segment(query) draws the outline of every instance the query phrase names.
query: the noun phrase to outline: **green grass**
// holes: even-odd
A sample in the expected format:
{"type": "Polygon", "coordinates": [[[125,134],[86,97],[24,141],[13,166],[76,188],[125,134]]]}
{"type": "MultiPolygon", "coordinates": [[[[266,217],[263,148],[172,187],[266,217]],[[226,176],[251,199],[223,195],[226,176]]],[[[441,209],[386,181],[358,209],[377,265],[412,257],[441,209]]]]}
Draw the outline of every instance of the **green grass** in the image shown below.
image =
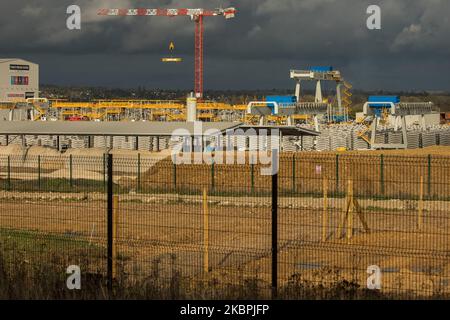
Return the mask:
{"type": "MultiPolygon", "coordinates": [[[[73,179],[73,180],[62,178],[43,178],[39,180],[31,180],[27,181],[21,180],[13,180],[9,181],[6,179],[0,181],[0,190],[3,190],[19,192],[89,192],[106,192],[106,184],[102,181],[86,179],[73,179]]],[[[116,189],[121,190],[120,186],[114,185],[116,189]]]]}
{"type": "MultiPolygon", "coordinates": [[[[0,179],[0,190],[16,192],[43,192],[66,193],[106,193],[107,187],[106,182],[97,180],[81,179],[73,179],[73,180],[62,178],[44,178],[39,181],[35,180],[23,181],[25,180],[14,180],[0,179]]],[[[153,184],[145,184],[138,188],[134,185],[125,185],[113,184],[114,193],[118,195],[132,192],[143,195],[162,194],[199,195],[203,192],[203,187],[199,186],[187,186],[183,185],[175,186],[169,182],[161,187],[158,182],[153,184]]],[[[209,196],[238,197],[267,197],[272,195],[270,185],[260,186],[255,186],[253,192],[249,186],[247,191],[239,187],[234,189],[230,186],[217,185],[207,187],[209,196]]],[[[322,191],[304,191],[301,186],[297,186],[295,191],[290,188],[286,188],[279,186],[279,197],[295,197],[302,198],[306,197],[319,198],[323,197],[322,191]]],[[[364,194],[356,194],[355,196],[359,199],[388,200],[417,200],[420,198],[416,195],[399,193],[398,195],[364,194]]],[[[425,201],[450,201],[450,197],[444,195],[440,196],[424,196],[425,201]]],[[[345,198],[347,192],[330,190],[328,196],[331,198],[345,198]]]]}
{"type": "Polygon", "coordinates": [[[24,252],[31,253],[31,255],[39,255],[47,253],[58,252],[69,250],[73,252],[81,253],[85,252],[91,255],[97,256],[104,255],[105,249],[95,243],[91,243],[87,240],[82,238],[78,235],[74,234],[53,234],[31,231],[0,228],[0,239],[3,244],[3,250],[17,250],[24,252]]]}

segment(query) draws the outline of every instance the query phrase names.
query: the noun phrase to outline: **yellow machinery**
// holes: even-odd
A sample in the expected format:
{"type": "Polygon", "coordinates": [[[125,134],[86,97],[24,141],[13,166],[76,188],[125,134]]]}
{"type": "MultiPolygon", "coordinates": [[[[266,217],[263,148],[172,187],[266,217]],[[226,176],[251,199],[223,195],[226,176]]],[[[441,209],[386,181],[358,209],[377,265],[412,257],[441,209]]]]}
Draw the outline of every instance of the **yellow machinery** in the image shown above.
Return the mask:
{"type": "MultiPolygon", "coordinates": [[[[30,106],[35,110],[33,120],[39,120],[45,117],[50,119],[67,120],[86,120],[97,121],[120,120],[128,120],[133,119],[138,120],[161,121],[186,121],[186,106],[184,101],[180,100],[98,100],[87,102],[73,102],[60,99],[50,101],[46,99],[33,99],[33,101],[21,102],[21,105],[25,103],[30,106]]],[[[221,115],[234,113],[237,120],[249,123],[253,123],[256,119],[251,119],[246,115],[247,105],[240,104],[234,105],[212,101],[203,101],[198,103],[197,107],[199,120],[215,122],[221,121],[221,115]]],[[[0,109],[15,109],[18,105],[18,103],[0,103],[0,109]]],[[[278,117],[272,120],[278,123],[284,121],[278,117]]]]}
{"type": "MultiPolygon", "coordinates": [[[[79,102],[53,101],[50,108],[58,110],[61,119],[65,119],[68,117],[81,116],[89,120],[108,120],[113,117],[116,120],[124,120],[127,118],[133,118],[136,113],[147,111],[149,120],[163,116],[169,117],[171,115],[175,114],[174,110],[183,110],[185,105],[177,101],[143,100],[99,100],[94,102],[79,102]]],[[[171,118],[177,118],[176,116],[171,118]]]]}
{"type": "MultiPolygon", "coordinates": [[[[371,129],[371,123],[365,120],[367,119],[365,118],[362,119],[356,122],[364,125],[364,128],[358,132],[357,131],[358,136],[368,143],[371,144],[370,138],[368,134],[371,129]]],[[[380,122],[384,124],[388,121],[389,115],[390,114],[388,109],[387,108],[383,108],[382,113],[382,115],[380,119],[380,122]]],[[[378,121],[376,120],[375,120],[373,121],[378,121]]]]}
{"type": "Polygon", "coordinates": [[[257,125],[259,123],[260,117],[261,116],[250,114],[245,114],[243,120],[243,122],[249,124],[253,125],[257,125]]]}
{"type": "Polygon", "coordinates": [[[31,120],[36,121],[42,119],[46,115],[49,104],[48,99],[44,98],[29,98],[25,100],[18,100],[11,102],[0,102],[0,109],[7,110],[12,110],[24,107],[34,111],[31,116],[31,120]]]}
{"type": "Polygon", "coordinates": [[[352,104],[351,98],[352,96],[352,94],[350,90],[353,88],[352,85],[347,82],[344,81],[343,84],[343,91],[342,89],[343,96],[342,100],[344,111],[345,114],[348,115],[352,104]]]}
{"type": "Polygon", "coordinates": [[[278,125],[281,125],[287,122],[287,117],[283,116],[275,115],[268,115],[270,116],[266,116],[267,121],[275,123],[278,125]]]}
{"type": "Polygon", "coordinates": [[[309,115],[299,114],[295,114],[290,117],[294,120],[300,120],[307,121],[309,119],[309,115]]]}
{"type": "MultiPolygon", "coordinates": [[[[58,115],[58,119],[65,120],[71,117],[80,117],[89,120],[98,120],[105,121],[110,120],[145,119],[152,121],[186,121],[185,104],[180,100],[99,100],[92,102],[72,102],[61,100],[53,100],[50,106],[50,110],[55,110],[58,115]]],[[[198,103],[197,107],[199,120],[215,122],[220,120],[220,111],[228,111],[241,113],[243,121],[247,105],[233,105],[211,101],[204,101],[198,103]]]]}
{"type": "Polygon", "coordinates": [[[16,103],[12,102],[0,102],[0,109],[3,110],[7,110],[14,109],[16,107],[16,103]]]}
{"type": "Polygon", "coordinates": [[[48,108],[49,104],[49,103],[48,99],[44,98],[29,98],[31,99],[26,99],[27,104],[33,106],[33,109],[36,111],[33,117],[33,121],[36,121],[42,119],[46,114],[46,109],[48,108]]]}
{"type": "Polygon", "coordinates": [[[365,123],[363,123],[367,125],[362,130],[357,133],[360,138],[361,138],[365,141],[370,144],[370,139],[368,135],[368,133],[370,130],[370,125],[365,123]]]}
{"type": "Polygon", "coordinates": [[[208,112],[204,113],[202,113],[198,114],[198,120],[206,122],[218,122],[221,120],[217,116],[212,113],[208,112]]]}

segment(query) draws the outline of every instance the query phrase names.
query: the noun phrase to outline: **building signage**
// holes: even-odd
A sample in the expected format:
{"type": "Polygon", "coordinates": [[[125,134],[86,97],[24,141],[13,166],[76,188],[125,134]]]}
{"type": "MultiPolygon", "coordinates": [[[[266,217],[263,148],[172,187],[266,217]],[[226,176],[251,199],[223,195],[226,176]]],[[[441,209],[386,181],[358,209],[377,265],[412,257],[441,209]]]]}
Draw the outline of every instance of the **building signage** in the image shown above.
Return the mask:
{"type": "Polygon", "coordinates": [[[24,96],[24,94],[16,93],[8,93],[8,98],[23,98],[24,96]]]}
{"type": "Polygon", "coordinates": [[[10,70],[27,71],[29,71],[31,66],[27,65],[11,64],[10,66],[10,70]]]}
{"type": "Polygon", "coordinates": [[[29,77],[27,76],[11,76],[11,85],[29,85],[29,77]]]}

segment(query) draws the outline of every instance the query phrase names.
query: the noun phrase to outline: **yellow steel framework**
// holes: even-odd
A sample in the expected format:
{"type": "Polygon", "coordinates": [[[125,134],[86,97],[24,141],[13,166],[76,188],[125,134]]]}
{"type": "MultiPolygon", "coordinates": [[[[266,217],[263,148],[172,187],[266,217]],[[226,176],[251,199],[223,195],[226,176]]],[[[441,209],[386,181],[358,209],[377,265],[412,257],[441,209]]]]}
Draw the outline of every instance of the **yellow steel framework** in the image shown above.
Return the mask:
{"type": "Polygon", "coordinates": [[[295,114],[291,116],[293,120],[302,120],[307,121],[310,117],[309,115],[301,114],[295,114]]]}
{"type": "Polygon", "coordinates": [[[352,85],[347,82],[344,81],[343,86],[344,84],[344,87],[342,91],[343,93],[343,99],[342,97],[343,106],[345,110],[345,114],[349,115],[348,114],[350,110],[352,103],[351,97],[353,95],[350,90],[353,88],[352,85]]]}
{"type": "MultiPolygon", "coordinates": [[[[115,115],[119,116],[127,110],[136,110],[149,111],[149,120],[181,121],[185,121],[186,117],[185,111],[186,107],[182,101],[176,100],[99,100],[92,102],[72,102],[56,100],[51,102],[51,108],[59,111],[60,118],[64,118],[72,116],[80,116],[92,120],[103,120],[110,115],[115,115]]],[[[199,119],[205,121],[219,121],[218,112],[223,111],[234,111],[244,113],[247,107],[246,105],[233,105],[211,101],[199,102],[197,108],[199,112],[199,119]]]]}
{"type": "MultiPolygon", "coordinates": [[[[24,101],[16,102],[0,103],[0,109],[15,109],[21,104],[25,103],[32,107],[36,112],[33,120],[38,120],[48,115],[59,120],[66,120],[72,117],[79,117],[83,119],[104,121],[113,118],[116,120],[127,120],[130,115],[142,113],[145,114],[145,118],[154,121],[160,120],[169,121],[186,121],[186,106],[183,100],[98,100],[86,102],[73,102],[62,99],[46,100],[48,106],[44,109],[39,98],[35,101],[26,102],[24,101]]],[[[198,116],[199,120],[216,122],[220,120],[220,112],[226,111],[233,112],[240,115],[240,120],[246,122],[250,120],[246,113],[247,105],[242,104],[234,105],[212,101],[204,101],[197,104],[198,116]]]]}
{"type": "Polygon", "coordinates": [[[257,125],[260,119],[260,116],[258,115],[249,114],[245,114],[243,120],[243,122],[253,125],[257,125]]]}
{"type": "Polygon", "coordinates": [[[48,99],[44,98],[29,98],[25,100],[21,99],[10,102],[0,102],[0,110],[12,110],[17,109],[23,107],[27,107],[34,110],[35,113],[32,119],[34,121],[40,120],[46,113],[46,107],[48,107],[48,99]]]}
{"type": "Polygon", "coordinates": [[[10,110],[15,108],[16,107],[16,103],[10,102],[0,102],[0,109],[3,110],[10,110]]]}
{"type": "MultiPolygon", "coordinates": [[[[370,146],[371,142],[369,135],[369,131],[370,133],[372,123],[368,122],[366,118],[364,118],[356,122],[364,125],[363,129],[358,132],[357,131],[358,136],[368,143],[370,146]]],[[[388,109],[387,108],[383,108],[382,110],[382,114],[381,119],[380,118],[381,123],[385,123],[388,121],[389,115],[390,114],[388,109]]],[[[376,117],[373,121],[377,121],[376,117]]]]}

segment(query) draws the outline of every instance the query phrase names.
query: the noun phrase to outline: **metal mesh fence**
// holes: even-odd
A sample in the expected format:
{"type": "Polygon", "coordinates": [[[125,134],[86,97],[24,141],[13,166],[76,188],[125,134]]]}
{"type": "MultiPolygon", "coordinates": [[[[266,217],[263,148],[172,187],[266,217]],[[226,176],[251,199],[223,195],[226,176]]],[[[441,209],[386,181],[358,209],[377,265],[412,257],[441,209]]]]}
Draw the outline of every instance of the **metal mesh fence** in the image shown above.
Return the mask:
{"type": "Polygon", "coordinates": [[[14,263],[23,263],[34,265],[44,261],[53,264],[63,271],[70,265],[80,265],[86,273],[105,273],[104,259],[106,252],[106,218],[105,187],[103,181],[102,160],[94,158],[73,158],[34,156],[23,157],[17,156],[0,156],[0,236],[2,248],[2,256],[10,263],[6,264],[12,270],[16,267],[14,263]]]}
{"type": "Polygon", "coordinates": [[[449,215],[448,189],[449,185],[449,158],[436,156],[414,157],[387,155],[360,155],[312,154],[305,156],[293,156],[289,164],[281,165],[280,177],[282,188],[279,216],[280,276],[280,282],[288,283],[287,288],[299,297],[310,296],[312,292],[305,292],[304,288],[313,288],[313,293],[339,284],[347,286],[347,291],[354,287],[367,288],[367,283],[376,284],[371,276],[375,270],[379,270],[381,292],[392,297],[435,297],[448,295],[449,291],[449,215]],[[290,178],[295,192],[291,192],[288,187],[290,178]],[[294,171],[297,176],[293,178],[294,171]]]}
{"type": "MultiPolygon", "coordinates": [[[[185,287],[201,291],[208,297],[226,297],[240,292],[243,283],[253,282],[262,295],[267,294],[270,285],[270,225],[270,185],[248,186],[239,183],[242,177],[248,175],[248,167],[240,166],[221,172],[225,165],[175,165],[170,159],[156,163],[151,159],[139,157],[140,170],[136,172],[137,176],[119,178],[119,184],[125,193],[117,192],[117,254],[124,261],[121,272],[129,279],[142,279],[142,277],[151,277],[162,285],[176,279],[183,282],[185,287]],[[251,199],[256,199],[265,195],[263,206],[251,199]],[[266,258],[268,262],[261,264],[257,262],[266,258]],[[226,178],[230,183],[226,184],[226,178]]],[[[120,164],[126,167],[136,163],[127,158],[114,158],[114,176],[120,176],[120,164]]]]}
{"type": "MultiPolygon", "coordinates": [[[[175,281],[187,291],[196,291],[195,297],[211,298],[236,297],[269,297],[273,278],[272,217],[273,192],[271,176],[260,174],[264,164],[175,164],[171,159],[157,160],[151,156],[113,157],[112,177],[108,177],[107,157],[58,156],[59,157],[39,156],[0,156],[0,237],[3,254],[7,253],[11,262],[17,254],[32,262],[47,261],[65,269],[69,265],[79,265],[84,272],[107,275],[109,236],[112,241],[113,276],[127,283],[150,281],[161,288],[173,286],[175,281]],[[108,178],[112,178],[112,213],[108,214],[108,178]],[[108,221],[112,216],[112,234],[108,234],[108,221]]],[[[337,298],[341,291],[367,288],[368,277],[378,269],[381,275],[381,290],[374,290],[390,297],[428,297],[447,296],[449,289],[449,199],[450,158],[441,156],[411,156],[310,153],[280,154],[280,169],[278,175],[277,237],[278,261],[276,273],[280,298],[337,298]]]]}

